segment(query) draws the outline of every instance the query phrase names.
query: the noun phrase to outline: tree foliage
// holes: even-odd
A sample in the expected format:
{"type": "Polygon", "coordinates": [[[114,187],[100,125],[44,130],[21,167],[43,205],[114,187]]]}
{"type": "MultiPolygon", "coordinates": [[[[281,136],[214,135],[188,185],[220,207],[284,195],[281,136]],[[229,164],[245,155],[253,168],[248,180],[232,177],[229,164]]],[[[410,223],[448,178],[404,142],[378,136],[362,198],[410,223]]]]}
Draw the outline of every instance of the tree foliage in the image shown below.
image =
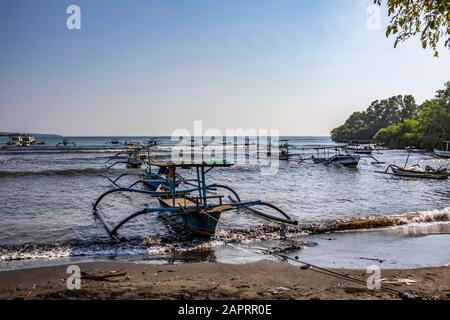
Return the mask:
{"type": "Polygon", "coordinates": [[[427,147],[438,146],[443,140],[450,140],[450,82],[446,82],[446,88],[438,91],[435,98],[423,103],[419,117],[421,126],[421,138],[423,147],[427,147]]]}
{"type": "Polygon", "coordinates": [[[375,101],[363,112],[356,112],[351,115],[345,123],[331,132],[333,140],[340,142],[348,140],[375,140],[392,148],[401,148],[412,146],[419,148],[426,148],[430,149],[441,145],[442,141],[450,140],[450,82],[446,82],[444,90],[439,90],[434,98],[426,101],[418,107],[413,97],[409,95],[403,96],[396,96],[380,101],[375,101]]]}
{"type": "Polygon", "coordinates": [[[364,112],[354,112],[343,125],[337,128],[333,129],[331,133],[333,140],[341,142],[348,140],[371,140],[379,130],[393,124],[398,123],[406,119],[415,117],[417,113],[417,106],[414,97],[410,95],[403,96],[399,95],[387,99],[374,101],[364,112]]]}
{"type": "MultiPolygon", "coordinates": [[[[394,35],[396,38],[394,45],[396,48],[399,42],[403,42],[413,36],[420,34],[420,40],[424,49],[430,46],[433,50],[436,56],[438,56],[437,46],[442,38],[444,38],[444,46],[450,48],[450,0],[387,0],[388,13],[390,21],[386,31],[386,36],[394,35]]],[[[374,0],[374,3],[380,5],[385,1],[383,0],[374,0]]]]}
{"type": "Polygon", "coordinates": [[[408,119],[403,122],[399,124],[393,124],[385,128],[380,129],[377,133],[374,138],[377,141],[382,141],[385,146],[393,148],[404,148],[414,146],[418,146],[420,142],[419,128],[420,124],[418,120],[408,119]]]}

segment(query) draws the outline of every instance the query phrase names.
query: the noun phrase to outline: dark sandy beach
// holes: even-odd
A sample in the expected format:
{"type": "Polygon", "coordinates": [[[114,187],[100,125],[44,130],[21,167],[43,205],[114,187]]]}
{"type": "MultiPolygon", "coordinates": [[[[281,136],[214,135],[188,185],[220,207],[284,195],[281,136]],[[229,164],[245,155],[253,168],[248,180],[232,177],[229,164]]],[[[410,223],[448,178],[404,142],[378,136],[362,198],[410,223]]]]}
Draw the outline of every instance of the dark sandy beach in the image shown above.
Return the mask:
{"type": "MultiPolygon", "coordinates": [[[[201,263],[178,265],[157,265],[109,262],[79,263],[83,275],[80,289],[69,290],[66,284],[68,265],[0,272],[0,299],[15,299],[369,299],[401,299],[400,295],[379,290],[368,290],[366,286],[341,279],[310,269],[305,269],[282,262],[261,261],[256,263],[239,265],[232,265],[216,263],[201,263]],[[120,276],[103,279],[91,279],[99,276],[116,273],[120,276]]],[[[450,267],[429,268],[398,270],[381,270],[382,285],[402,291],[412,292],[425,299],[450,299],[450,267]]],[[[368,276],[364,270],[346,270],[340,269],[334,271],[366,281],[368,276]]]]}

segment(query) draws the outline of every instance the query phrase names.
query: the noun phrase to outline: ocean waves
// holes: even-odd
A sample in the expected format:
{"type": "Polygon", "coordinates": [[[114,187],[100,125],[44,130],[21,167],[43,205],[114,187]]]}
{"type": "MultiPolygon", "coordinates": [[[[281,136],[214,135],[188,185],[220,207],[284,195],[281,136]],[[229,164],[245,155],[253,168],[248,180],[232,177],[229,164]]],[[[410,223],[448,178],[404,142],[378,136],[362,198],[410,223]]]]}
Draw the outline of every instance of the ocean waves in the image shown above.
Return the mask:
{"type": "MultiPolygon", "coordinates": [[[[148,258],[154,256],[173,256],[195,251],[209,251],[222,245],[229,244],[240,245],[267,241],[280,240],[283,226],[275,224],[263,224],[252,228],[242,229],[219,228],[216,236],[210,239],[202,239],[189,237],[183,238],[178,235],[169,235],[161,237],[152,236],[130,239],[120,243],[104,240],[84,242],[76,241],[68,241],[60,243],[7,245],[0,246],[0,261],[10,261],[86,257],[129,257],[144,256],[148,258]]],[[[288,239],[295,240],[301,240],[303,236],[313,234],[323,234],[341,232],[366,232],[375,230],[390,229],[407,226],[415,226],[439,224],[450,225],[450,207],[426,211],[411,212],[402,214],[327,220],[319,223],[303,224],[296,226],[286,226],[285,229],[288,239]]],[[[420,235],[427,235],[423,231],[420,235]]],[[[306,243],[305,245],[315,245],[306,243]]]]}
{"type": "Polygon", "coordinates": [[[24,171],[4,170],[0,171],[0,177],[17,177],[38,176],[69,176],[92,175],[103,175],[111,173],[111,169],[105,168],[68,168],[66,169],[48,169],[32,171],[24,171]]]}

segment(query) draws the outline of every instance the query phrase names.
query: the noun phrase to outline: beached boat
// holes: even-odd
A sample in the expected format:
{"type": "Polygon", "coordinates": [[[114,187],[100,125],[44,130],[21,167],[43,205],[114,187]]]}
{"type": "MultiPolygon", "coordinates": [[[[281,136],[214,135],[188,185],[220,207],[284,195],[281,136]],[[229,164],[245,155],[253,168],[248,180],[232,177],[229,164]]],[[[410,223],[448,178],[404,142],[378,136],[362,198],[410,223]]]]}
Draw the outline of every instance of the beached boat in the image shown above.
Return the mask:
{"type": "Polygon", "coordinates": [[[445,141],[443,142],[447,145],[446,146],[445,150],[434,149],[434,154],[439,157],[448,158],[450,158],[450,152],[449,148],[450,144],[450,141],[445,141]]]}
{"type": "Polygon", "coordinates": [[[226,168],[232,165],[225,162],[201,163],[149,162],[149,166],[161,169],[157,174],[152,176],[152,184],[141,180],[148,188],[141,189],[135,187],[137,183],[127,188],[121,187],[110,190],[101,195],[93,205],[93,213],[103,225],[110,236],[116,240],[120,239],[117,233],[122,226],[136,217],[148,214],[162,214],[175,219],[177,224],[197,235],[209,237],[214,235],[222,213],[239,209],[265,219],[283,224],[297,225],[296,221],[292,220],[284,211],[274,205],[260,200],[242,201],[237,193],[229,187],[216,184],[206,184],[206,174],[212,169],[217,167],[226,168]],[[153,207],[149,205],[143,209],[128,216],[112,227],[100,211],[99,204],[108,195],[121,192],[137,193],[158,199],[160,207],[153,207]],[[189,183],[176,172],[179,169],[195,169],[195,179],[191,179],[189,183]],[[232,195],[225,199],[225,194],[216,194],[219,189],[230,191],[232,195]],[[274,213],[260,211],[264,208],[271,209],[274,213]]]}
{"type": "Polygon", "coordinates": [[[342,148],[338,147],[320,147],[315,149],[318,156],[312,156],[312,159],[315,164],[330,164],[348,166],[357,166],[361,157],[358,155],[340,152],[342,148]],[[334,150],[334,155],[330,153],[330,150],[334,150]]]}

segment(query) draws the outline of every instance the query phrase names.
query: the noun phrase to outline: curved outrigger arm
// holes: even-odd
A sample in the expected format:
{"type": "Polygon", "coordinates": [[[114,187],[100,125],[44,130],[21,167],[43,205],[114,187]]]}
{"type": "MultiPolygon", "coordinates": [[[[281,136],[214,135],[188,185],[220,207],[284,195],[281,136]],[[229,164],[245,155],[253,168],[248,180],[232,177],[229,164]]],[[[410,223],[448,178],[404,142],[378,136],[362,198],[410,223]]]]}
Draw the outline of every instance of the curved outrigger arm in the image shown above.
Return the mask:
{"type": "MultiPolygon", "coordinates": [[[[119,152],[110,158],[104,163],[105,167],[109,168],[112,167],[108,165],[109,162],[113,160],[118,159],[118,157],[124,153],[125,152],[121,151],[119,152]]],[[[113,166],[116,164],[111,165],[113,166]]]]}
{"type": "Polygon", "coordinates": [[[230,205],[231,208],[223,211],[227,211],[237,209],[244,209],[249,211],[249,212],[267,220],[273,221],[284,224],[298,225],[298,221],[292,220],[288,214],[281,209],[274,205],[269,203],[257,200],[259,201],[236,202],[230,205]],[[253,206],[264,206],[273,209],[282,215],[284,217],[279,217],[251,208],[253,206]]]}
{"type": "Polygon", "coordinates": [[[106,164],[110,161],[109,160],[105,163],[105,167],[109,169],[113,167],[118,164],[127,164],[130,162],[126,161],[117,161],[110,165],[106,164]]]}
{"type": "Polygon", "coordinates": [[[93,205],[93,211],[97,210],[97,208],[101,200],[108,195],[113,193],[120,192],[125,192],[138,193],[145,194],[149,195],[153,197],[164,196],[166,196],[170,193],[152,191],[146,190],[127,188],[121,187],[122,188],[117,188],[107,191],[100,196],[93,205]]]}
{"type": "Polygon", "coordinates": [[[114,180],[108,177],[108,179],[112,184],[118,188],[119,188],[123,187],[121,186],[117,183],[122,177],[130,175],[129,173],[123,173],[116,178],[114,180]]]}
{"type": "Polygon", "coordinates": [[[174,208],[146,208],[140,211],[134,213],[121,220],[119,223],[112,227],[105,219],[98,209],[96,207],[93,211],[95,216],[100,220],[108,234],[111,238],[117,241],[121,240],[118,235],[118,230],[124,225],[131,220],[139,216],[147,214],[165,212],[178,212],[178,209],[174,208]]]}

